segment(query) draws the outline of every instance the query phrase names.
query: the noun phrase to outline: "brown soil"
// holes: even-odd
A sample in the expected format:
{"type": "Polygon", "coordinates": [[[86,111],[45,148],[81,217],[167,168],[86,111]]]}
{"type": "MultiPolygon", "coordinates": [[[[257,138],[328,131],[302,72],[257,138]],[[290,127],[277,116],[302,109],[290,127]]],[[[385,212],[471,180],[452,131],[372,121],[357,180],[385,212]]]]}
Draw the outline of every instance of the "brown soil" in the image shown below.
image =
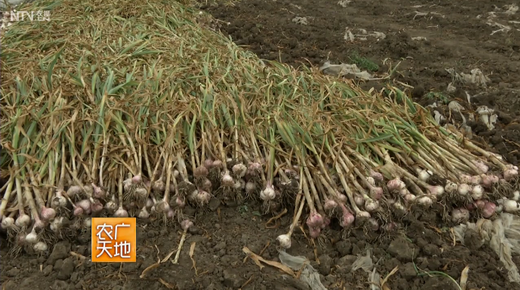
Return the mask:
{"type": "MultiPolygon", "coordinates": [[[[519,97],[520,91],[520,25],[507,21],[520,21],[520,13],[508,16],[497,13],[496,21],[512,26],[511,30],[490,35],[496,28],[486,24],[488,13],[494,10],[494,6],[466,0],[452,4],[432,2],[421,7],[419,1],[353,1],[343,7],[334,2],[278,0],[250,0],[229,4],[205,4],[202,8],[221,21],[216,22],[221,29],[239,43],[266,59],[278,59],[296,66],[302,63],[319,65],[328,59],[333,63],[351,63],[350,56],[355,52],[379,65],[379,75],[387,72],[390,66],[382,61],[388,57],[394,65],[401,62],[391,81],[394,86],[409,85],[408,92],[424,106],[431,103],[428,92],[442,92],[449,100],[457,98],[468,110],[480,105],[488,105],[500,113],[496,131],[487,131],[482,123],[470,124],[475,134],[512,163],[518,164],[520,153],[519,97]],[[472,85],[458,85],[456,93],[446,93],[447,86],[452,80],[445,68],[467,73],[476,67],[489,76],[490,81],[485,89],[472,85]],[[343,40],[346,27],[384,32],[386,39],[349,42],[343,40]],[[295,16],[307,17],[308,25],[292,23],[295,16]],[[472,99],[473,107],[464,102],[466,92],[478,96],[472,99]],[[425,16],[416,16],[415,11],[431,13],[425,16]],[[411,40],[418,36],[427,37],[425,41],[411,40]]],[[[196,227],[190,230],[177,266],[167,261],[151,271],[143,278],[139,278],[144,269],[177,248],[181,233],[177,224],[165,225],[160,221],[139,221],[137,233],[138,251],[137,263],[119,264],[99,264],[90,262],[90,237],[87,228],[69,241],[59,242],[50,247],[49,253],[40,257],[24,253],[11,260],[9,255],[13,248],[2,235],[0,254],[0,283],[4,289],[266,289],[308,289],[302,283],[269,266],[261,270],[249,259],[244,262],[243,246],[267,259],[278,260],[276,236],[287,231],[292,215],[291,211],[279,220],[276,228],[266,228],[267,218],[257,216],[258,204],[248,204],[236,207],[220,206],[215,199],[207,212],[186,211],[194,218],[196,227]],[[196,242],[194,251],[195,269],[189,255],[190,245],[196,242]]],[[[447,224],[442,222],[443,208],[435,207],[428,211],[404,218],[396,231],[381,233],[362,228],[342,232],[335,221],[313,248],[301,231],[296,229],[289,254],[307,256],[321,275],[321,280],[327,289],[368,289],[368,274],[361,270],[351,271],[352,261],[370,249],[379,274],[385,278],[397,265],[398,271],[387,280],[391,290],[434,289],[458,289],[447,277],[424,274],[429,271],[441,271],[458,280],[464,267],[469,266],[468,289],[520,289],[520,285],[508,284],[505,270],[495,254],[485,246],[475,245],[468,247],[454,244],[447,224]]],[[[362,82],[363,87],[383,87],[385,82],[362,82]]],[[[501,9],[509,2],[500,1],[493,2],[501,9]]],[[[445,108],[437,109],[445,114],[445,108]]]]}
{"type": "MultiPolygon", "coordinates": [[[[249,259],[244,262],[243,246],[269,260],[278,260],[275,238],[288,228],[292,215],[288,214],[276,222],[277,228],[266,228],[266,218],[260,218],[255,211],[258,205],[246,205],[235,207],[219,207],[218,200],[213,200],[213,211],[195,213],[194,219],[196,226],[190,230],[179,259],[179,264],[175,265],[168,261],[149,271],[144,278],[139,278],[144,269],[162,259],[177,248],[181,233],[177,225],[165,225],[160,221],[147,221],[139,220],[137,234],[137,263],[90,263],[90,239],[89,230],[78,231],[76,239],[55,244],[48,254],[41,256],[23,254],[14,259],[9,259],[9,251],[13,249],[2,239],[1,258],[1,283],[5,289],[134,289],[199,289],[295,289],[308,289],[305,284],[269,266],[261,270],[249,259]],[[196,270],[189,256],[191,243],[196,243],[193,258],[196,263],[196,270]]],[[[367,289],[368,274],[361,269],[351,272],[352,264],[358,256],[364,255],[370,250],[378,271],[383,278],[398,266],[398,271],[389,278],[387,286],[392,290],[435,289],[457,289],[453,282],[442,276],[424,274],[430,271],[442,271],[458,280],[464,267],[469,266],[469,289],[519,289],[517,285],[508,284],[504,269],[493,252],[486,247],[479,245],[469,248],[459,245],[454,246],[448,228],[441,228],[440,216],[434,213],[443,211],[439,206],[421,214],[404,218],[400,226],[391,232],[380,233],[361,228],[345,231],[335,222],[316,242],[315,249],[300,230],[294,231],[292,248],[287,252],[293,255],[307,256],[320,274],[322,282],[327,289],[367,289]]],[[[196,211],[186,209],[188,214],[196,211]]]]}

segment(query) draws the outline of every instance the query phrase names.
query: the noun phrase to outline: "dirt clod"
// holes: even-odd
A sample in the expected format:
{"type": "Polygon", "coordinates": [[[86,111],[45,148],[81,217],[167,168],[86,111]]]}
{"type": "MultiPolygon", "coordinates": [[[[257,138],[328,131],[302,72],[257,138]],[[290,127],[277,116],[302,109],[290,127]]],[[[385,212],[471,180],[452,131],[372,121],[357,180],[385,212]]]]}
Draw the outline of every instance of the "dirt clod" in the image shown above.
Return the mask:
{"type": "Polygon", "coordinates": [[[3,286],[6,290],[13,289],[13,290],[17,288],[17,286],[15,282],[11,280],[9,281],[7,281],[3,286]]]}
{"type": "Polygon", "coordinates": [[[292,277],[288,276],[284,276],[283,281],[283,282],[280,281],[279,287],[283,287],[281,288],[275,288],[278,289],[289,289],[306,290],[310,290],[311,288],[305,283],[292,277]]]}
{"type": "Polygon", "coordinates": [[[122,272],[125,273],[136,273],[139,268],[141,263],[140,264],[139,261],[136,263],[124,263],[122,267],[122,272]]]}
{"type": "Polygon", "coordinates": [[[401,269],[403,277],[408,280],[409,280],[417,276],[417,272],[413,263],[410,262],[405,264],[404,265],[401,269]]]}
{"type": "Polygon", "coordinates": [[[43,267],[43,272],[42,270],[44,276],[48,276],[52,271],[53,270],[53,266],[51,265],[47,265],[47,267],[46,265],[44,269],[43,267]]]}
{"type": "Polygon", "coordinates": [[[350,273],[352,269],[352,264],[357,260],[357,256],[351,255],[346,255],[338,260],[337,264],[338,270],[341,273],[350,273]]]}
{"type": "Polygon", "coordinates": [[[12,268],[5,273],[6,275],[10,277],[14,277],[18,275],[20,273],[20,269],[16,268],[18,267],[14,267],[12,268]]]}
{"type": "Polygon", "coordinates": [[[59,290],[71,289],[68,283],[64,281],[56,280],[53,284],[52,289],[59,290]]]}
{"type": "Polygon", "coordinates": [[[466,233],[464,239],[464,243],[470,250],[475,251],[479,249],[484,245],[484,241],[476,231],[469,229],[466,233]]]}
{"type": "Polygon", "coordinates": [[[211,211],[215,211],[220,205],[221,204],[220,200],[216,198],[212,198],[209,203],[208,206],[211,211]]]}
{"type": "Polygon", "coordinates": [[[56,270],[60,270],[63,264],[63,260],[62,259],[58,259],[54,264],[54,269],[56,270]]]}
{"type": "Polygon", "coordinates": [[[455,284],[447,278],[445,277],[430,277],[424,286],[425,288],[423,289],[440,290],[455,290],[457,289],[455,284]]]}
{"type": "Polygon", "coordinates": [[[54,246],[53,250],[50,255],[46,262],[46,264],[54,265],[57,260],[62,259],[63,259],[69,256],[70,251],[71,247],[69,242],[63,241],[64,242],[60,242],[55,245],[54,246]]]}
{"type": "Polygon", "coordinates": [[[326,255],[321,255],[319,258],[320,264],[318,268],[319,273],[325,276],[330,274],[332,265],[333,265],[334,261],[330,256],[325,254],[326,255]]]}
{"type": "Polygon", "coordinates": [[[422,250],[426,255],[431,256],[438,256],[441,252],[440,248],[435,245],[431,244],[426,244],[423,248],[422,250]]]}
{"type": "Polygon", "coordinates": [[[417,258],[417,250],[415,246],[410,242],[406,239],[402,237],[398,237],[391,242],[388,248],[388,252],[401,261],[412,261],[416,256],[417,258]]]}
{"type": "Polygon", "coordinates": [[[336,248],[341,256],[345,256],[352,253],[352,244],[348,241],[341,241],[336,244],[336,248]]]}
{"type": "Polygon", "coordinates": [[[216,245],[214,248],[217,252],[218,251],[222,250],[226,248],[226,243],[225,241],[221,241],[223,242],[220,242],[217,244],[216,245]]]}
{"type": "Polygon", "coordinates": [[[234,289],[238,288],[245,282],[244,279],[239,276],[236,272],[231,269],[227,269],[223,271],[224,282],[223,280],[223,282],[225,286],[230,287],[234,289]]]}

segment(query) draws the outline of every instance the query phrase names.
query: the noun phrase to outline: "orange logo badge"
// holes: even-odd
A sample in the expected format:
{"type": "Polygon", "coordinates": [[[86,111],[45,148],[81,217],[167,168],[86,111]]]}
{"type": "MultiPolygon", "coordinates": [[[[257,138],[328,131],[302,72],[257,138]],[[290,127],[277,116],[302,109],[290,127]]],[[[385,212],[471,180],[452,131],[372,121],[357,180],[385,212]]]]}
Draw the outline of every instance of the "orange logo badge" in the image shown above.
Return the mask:
{"type": "Polygon", "coordinates": [[[136,218],[92,218],[91,227],[92,251],[92,262],[136,262],[136,218]]]}

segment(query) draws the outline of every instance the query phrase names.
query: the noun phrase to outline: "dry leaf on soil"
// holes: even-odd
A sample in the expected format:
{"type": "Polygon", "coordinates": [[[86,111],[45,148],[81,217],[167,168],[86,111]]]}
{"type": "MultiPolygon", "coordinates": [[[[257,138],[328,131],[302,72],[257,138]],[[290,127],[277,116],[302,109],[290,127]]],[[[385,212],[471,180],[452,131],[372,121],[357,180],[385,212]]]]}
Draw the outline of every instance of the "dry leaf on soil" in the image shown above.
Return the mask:
{"type": "Polygon", "coordinates": [[[268,265],[275,267],[292,276],[292,277],[296,277],[296,276],[293,270],[292,270],[288,267],[280,263],[279,262],[266,260],[260,256],[259,256],[254,253],[249,249],[247,247],[243,247],[243,252],[247,254],[260,268],[261,270],[264,266],[260,263],[262,262],[268,265]]]}

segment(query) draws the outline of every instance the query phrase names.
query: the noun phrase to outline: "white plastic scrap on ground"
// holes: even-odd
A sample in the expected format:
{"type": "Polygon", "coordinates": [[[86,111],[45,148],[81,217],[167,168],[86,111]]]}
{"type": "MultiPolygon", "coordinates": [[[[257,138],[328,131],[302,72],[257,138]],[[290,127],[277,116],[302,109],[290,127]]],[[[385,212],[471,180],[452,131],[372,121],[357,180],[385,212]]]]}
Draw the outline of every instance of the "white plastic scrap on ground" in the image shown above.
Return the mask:
{"type": "Polygon", "coordinates": [[[512,253],[520,254],[520,217],[506,213],[502,213],[493,221],[486,219],[481,219],[474,223],[469,223],[462,224],[454,228],[455,236],[456,241],[461,242],[464,246],[465,242],[465,236],[468,230],[474,230],[480,237],[480,241],[476,241],[472,240],[472,243],[478,242],[482,244],[487,244],[493,249],[508,272],[508,277],[510,282],[520,283],[520,275],[517,267],[512,258],[512,253]]]}
{"type": "Polygon", "coordinates": [[[360,256],[356,259],[352,265],[352,272],[356,271],[357,269],[361,269],[368,274],[368,281],[370,285],[370,290],[376,290],[381,289],[381,278],[376,268],[377,265],[373,265],[372,256],[370,250],[367,251],[365,256],[360,256]]]}
{"type": "Polygon", "coordinates": [[[479,85],[485,87],[487,86],[487,82],[489,82],[489,78],[483,74],[483,73],[480,69],[476,68],[471,70],[470,74],[461,73],[462,79],[465,83],[471,83],[479,85]]]}
{"type": "Polygon", "coordinates": [[[465,111],[465,109],[458,101],[454,100],[455,101],[451,101],[448,105],[448,110],[449,108],[450,112],[454,112],[461,113],[463,111],[465,111]]]}
{"type": "Polygon", "coordinates": [[[387,37],[384,33],[375,31],[371,32],[369,32],[366,30],[361,28],[356,30],[352,30],[348,27],[347,26],[345,30],[344,39],[347,41],[353,42],[357,39],[358,40],[365,41],[369,39],[367,38],[374,38],[378,41],[387,37]]]}
{"type": "Polygon", "coordinates": [[[308,25],[308,21],[306,17],[294,17],[292,20],[292,22],[297,23],[295,24],[308,25]]]}
{"type": "Polygon", "coordinates": [[[302,7],[298,5],[292,3],[289,5],[298,9],[298,10],[302,10],[302,7]]]}
{"type": "MultiPolygon", "coordinates": [[[[458,101],[454,100],[455,101],[452,101],[448,104],[449,116],[450,121],[451,119],[452,114],[458,113],[460,116],[462,120],[462,124],[460,124],[459,132],[463,134],[466,138],[471,139],[472,139],[473,135],[471,127],[467,125],[467,121],[465,116],[464,116],[463,112],[467,111],[466,110],[458,101]]],[[[474,118],[470,111],[468,118],[469,118],[470,121],[475,119],[474,118]]],[[[446,123],[444,127],[449,129],[450,125],[451,124],[446,123]]],[[[438,115],[440,115],[442,121],[442,118],[447,119],[439,113],[438,115]]],[[[437,123],[439,123],[439,120],[438,122],[436,118],[437,123]]]]}
{"type": "MultiPolygon", "coordinates": [[[[469,120],[466,120],[466,118],[463,114],[466,110],[458,101],[454,100],[448,104],[449,115],[448,119],[436,110],[434,112],[434,118],[437,123],[440,124],[440,122],[451,118],[452,114],[459,113],[462,119],[461,127],[465,130],[467,134],[471,135],[471,127],[467,126],[467,121],[474,121],[476,117],[473,112],[468,112],[467,116],[469,120]]],[[[493,130],[498,119],[498,115],[496,114],[494,110],[486,106],[479,106],[475,112],[478,116],[479,120],[487,126],[488,130],[493,130]]],[[[435,102],[434,105],[429,105],[435,109],[437,106],[435,102]]],[[[470,97],[468,94],[468,104],[470,97]]]]}
{"type": "Polygon", "coordinates": [[[414,14],[413,20],[416,20],[417,17],[425,17],[431,20],[435,17],[445,18],[446,16],[440,13],[434,12],[426,12],[414,11],[415,15],[414,14]]]}
{"type": "Polygon", "coordinates": [[[495,123],[497,122],[498,116],[497,114],[494,114],[494,110],[486,106],[479,106],[476,111],[479,116],[480,121],[484,123],[487,126],[488,130],[493,130],[495,127],[495,123]]]}
{"type": "Polygon", "coordinates": [[[351,0],[341,0],[337,2],[337,4],[345,8],[353,1],[351,0]]]}
{"type": "Polygon", "coordinates": [[[8,27],[12,25],[12,22],[10,20],[10,13],[9,11],[5,11],[2,13],[2,17],[1,22],[2,22],[0,26],[0,31],[3,30],[4,30],[8,27]]]}
{"type": "MultiPolygon", "coordinates": [[[[495,11],[489,12],[486,20],[486,24],[493,27],[497,27],[497,30],[492,31],[490,35],[493,35],[499,32],[503,32],[505,33],[509,32],[512,28],[511,26],[498,22],[497,19],[500,15],[508,17],[515,15],[519,11],[519,6],[515,4],[505,5],[503,8],[495,7],[495,11]]],[[[520,23],[519,21],[508,21],[508,23],[515,25],[520,23]]],[[[478,15],[476,19],[481,19],[483,15],[478,15]]],[[[520,29],[515,29],[519,31],[520,29]]]]}
{"type": "Polygon", "coordinates": [[[447,91],[448,93],[452,93],[456,92],[457,88],[455,86],[452,82],[450,82],[447,87],[447,91]]]}
{"type": "Polygon", "coordinates": [[[410,38],[415,41],[426,41],[427,39],[427,38],[422,36],[419,36],[415,37],[410,38]]]}
{"type": "Polygon", "coordinates": [[[484,87],[486,87],[488,82],[490,81],[488,77],[484,75],[482,71],[480,69],[476,68],[471,70],[470,74],[462,73],[457,73],[454,68],[449,68],[445,70],[457,81],[462,82],[468,84],[475,84],[484,87]]]}
{"type": "MultiPolygon", "coordinates": [[[[305,257],[299,256],[293,256],[283,251],[279,251],[279,258],[281,263],[295,271],[301,271],[300,278],[301,281],[309,285],[310,289],[315,290],[327,290],[321,282],[320,280],[320,276],[317,270],[312,267],[309,260],[305,257]]],[[[368,274],[368,281],[370,285],[369,290],[377,290],[381,289],[381,277],[377,271],[377,263],[375,266],[372,260],[372,256],[370,250],[367,250],[366,255],[358,257],[352,264],[351,272],[354,272],[360,268],[368,274]]]]}
{"type": "Polygon", "coordinates": [[[446,119],[438,110],[434,110],[434,118],[437,124],[440,124],[441,122],[446,120],[446,119]]]}
{"type": "Polygon", "coordinates": [[[332,64],[328,61],[321,67],[320,66],[320,71],[325,74],[330,75],[342,77],[344,76],[353,75],[358,78],[365,80],[369,80],[373,79],[372,75],[366,71],[362,71],[358,68],[356,64],[340,64],[336,65],[332,64]]]}
{"type": "Polygon", "coordinates": [[[320,280],[320,276],[317,270],[312,267],[309,260],[305,257],[299,256],[293,256],[289,254],[284,251],[279,251],[279,258],[281,263],[295,271],[301,271],[300,278],[301,281],[309,285],[310,289],[315,290],[327,290],[321,282],[320,280]]]}
{"type": "Polygon", "coordinates": [[[519,9],[518,5],[514,4],[510,4],[512,5],[506,5],[507,10],[503,13],[507,15],[512,15],[516,14],[516,11],[517,13],[519,9]]]}

